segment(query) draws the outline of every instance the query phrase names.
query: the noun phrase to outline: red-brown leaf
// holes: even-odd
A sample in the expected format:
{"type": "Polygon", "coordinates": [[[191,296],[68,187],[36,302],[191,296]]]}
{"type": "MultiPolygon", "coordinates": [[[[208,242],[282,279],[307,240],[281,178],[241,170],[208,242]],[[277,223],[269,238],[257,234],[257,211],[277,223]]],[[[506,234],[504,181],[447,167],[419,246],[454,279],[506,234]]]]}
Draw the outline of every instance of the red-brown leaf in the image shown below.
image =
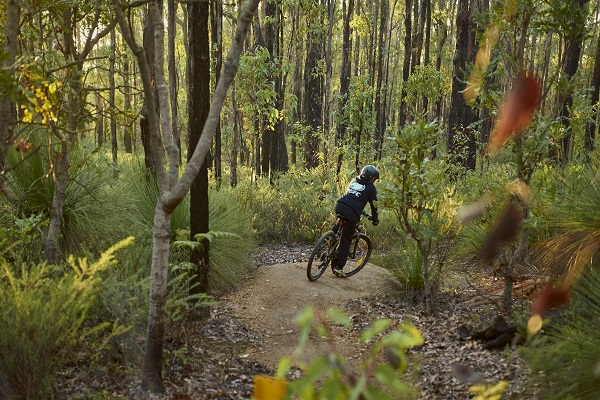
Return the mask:
{"type": "Polygon", "coordinates": [[[499,114],[498,120],[490,138],[489,147],[490,151],[495,151],[502,147],[510,137],[519,135],[525,131],[531,121],[535,109],[539,103],[541,95],[541,84],[536,74],[524,73],[520,75],[507,95],[499,114]]]}
{"type": "Polygon", "coordinates": [[[545,286],[537,292],[534,296],[532,307],[532,314],[542,316],[548,311],[554,308],[567,304],[570,298],[570,291],[565,288],[549,286],[545,286]]]}
{"type": "Polygon", "coordinates": [[[522,211],[515,203],[510,202],[488,235],[482,248],[481,257],[484,262],[489,262],[494,259],[501,245],[513,239],[516,235],[522,220],[522,211]]]}

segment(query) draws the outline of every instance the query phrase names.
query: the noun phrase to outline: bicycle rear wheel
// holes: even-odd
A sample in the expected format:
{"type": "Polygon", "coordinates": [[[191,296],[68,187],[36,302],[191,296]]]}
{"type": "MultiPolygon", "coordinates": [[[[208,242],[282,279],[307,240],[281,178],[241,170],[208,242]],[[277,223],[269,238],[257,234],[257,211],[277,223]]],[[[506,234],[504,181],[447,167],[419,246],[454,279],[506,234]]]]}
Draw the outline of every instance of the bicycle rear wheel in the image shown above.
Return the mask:
{"type": "Polygon", "coordinates": [[[352,240],[348,259],[344,268],[344,272],[348,278],[349,277],[359,272],[367,263],[370,257],[372,249],[372,243],[369,237],[363,233],[357,233],[352,240]]]}
{"type": "Polygon", "coordinates": [[[336,234],[332,231],[328,231],[317,241],[308,261],[307,268],[307,276],[310,281],[315,281],[324,273],[335,253],[335,249],[337,248],[336,234]]]}

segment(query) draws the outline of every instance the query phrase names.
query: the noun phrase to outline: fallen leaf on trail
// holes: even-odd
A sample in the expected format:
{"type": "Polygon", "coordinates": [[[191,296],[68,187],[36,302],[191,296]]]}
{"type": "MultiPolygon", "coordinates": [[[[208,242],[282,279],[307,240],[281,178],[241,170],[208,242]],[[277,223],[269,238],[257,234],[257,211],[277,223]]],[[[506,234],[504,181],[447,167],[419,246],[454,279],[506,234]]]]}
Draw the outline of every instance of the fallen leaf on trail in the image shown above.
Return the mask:
{"type": "Polygon", "coordinates": [[[528,126],[531,121],[535,109],[539,103],[541,96],[541,85],[539,79],[535,74],[529,73],[524,73],[520,75],[507,95],[499,113],[499,116],[490,138],[488,150],[493,153],[503,146],[510,137],[520,135],[528,126]]]}

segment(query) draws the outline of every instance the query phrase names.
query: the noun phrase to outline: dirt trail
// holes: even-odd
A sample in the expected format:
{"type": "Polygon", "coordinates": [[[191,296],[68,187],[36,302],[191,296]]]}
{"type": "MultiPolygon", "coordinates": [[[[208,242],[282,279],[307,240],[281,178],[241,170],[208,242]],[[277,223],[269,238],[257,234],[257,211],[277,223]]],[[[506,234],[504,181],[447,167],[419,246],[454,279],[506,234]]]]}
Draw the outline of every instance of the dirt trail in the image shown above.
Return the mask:
{"type": "MultiPolygon", "coordinates": [[[[340,308],[345,300],[378,294],[383,291],[385,281],[389,279],[389,272],[370,263],[356,275],[345,279],[335,277],[329,269],[317,282],[311,282],[307,279],[305,262],[287,264],[279,264],[261,267],[245,285],[222,300],[230,305],[232,311],[241,323],[264,339],[263,345],[249,354],[250,358],[276,369],[279,359],[292,354],[298,343],[299,329],[294,322],[295,315],[309,304],[319,311],[334,307],[340,308]]],[[[299,361],[308,362],[330,350],[328,343],[323,339],[312,335],[299,361]]],[[[338,341],[337,352],[349,359],[358,356],[355,343],[344,345],[338,341]]]]}

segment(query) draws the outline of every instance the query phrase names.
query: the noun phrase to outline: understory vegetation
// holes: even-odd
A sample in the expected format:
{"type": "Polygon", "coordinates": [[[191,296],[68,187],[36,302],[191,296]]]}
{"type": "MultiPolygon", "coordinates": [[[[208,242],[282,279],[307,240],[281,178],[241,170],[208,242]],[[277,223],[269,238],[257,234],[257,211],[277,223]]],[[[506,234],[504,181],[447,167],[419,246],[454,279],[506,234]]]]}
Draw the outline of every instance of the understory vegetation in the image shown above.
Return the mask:
{"type": "MultiPolygon", "coordinates": [[[[101,370],[107,362],[119,364],[123,375],[139,361],[143,347],[138,338],[143,335],[147,316],[152,238],[152,219],[157,190],[137,158],[126,158],[116,170],[102,152],[87,152],[83,146],[74,155],[73,176],[68,187],[62,239],[65,253],[74,256],[68,264],[53,266],[41,260],[41,244],[48,221],[52,190],[42,152],[26,156],[7,182],[16,197],[15,201],[2,200],[0,237],[2,266],[0,285],[1,313],[0,371],[15,382],[13,390],[18,398],[44,398],[61,366],[81,359],[82,350],[87,355],[86,365],[101,370]]],[[[577,284],[571,307],[550,323],[547,333],[532,338],[524,353],[535,371],[544,371],[544,377],[557,376],[549,390],[571,398],[592,399],[597,392],[600,339],[597,334],[600,281],[596,270],[600,243],[600,180],[597,160],[565,168],[548,163],[538,166],[531,179],[530,215],[522,224],[528,228],[528,256],[515,272],[514,280],[533,276],[541,281],[556,282],[557,277],[568,276],[577,284]]],[[[500,264],[516,250],[516,240],[503,242],[496,258],[486,264],[480,255],[486,238],[497,222],[505,201],[514,192],[512,163],[492,163],[478,170],[466,172],[452,183],[441,185],[439,179],[426,180],[447,173],[443,154],[424,163],[409,183],[414,196],[423,196],[422,211],[428,215],[408,231],[402,225],[401,186],[396,179],[399,161],[392,158],[381,163],[380,195],[380,225],[366,227],[376,248],[372,261],[392,272],[398,293],[413,301],[424,302],[424,258],[429,257],[429,277],[432,305],[435,310],[435,293],[443,290],[446,275],[459,267],[484,268],[501,278],[500,264]],[[488,202],[481,216],[470,222],[460,221],[461,210],[487,197],[488,202]],[[424,253],[414,235],[433,241],[424,253]]],[[[334,203],[354,174],[349,167],[337,176],[332,168],[325,165],[308,171],[293,168],[286,174],[272,179],[241,179],[237,187],[210,185],[210,281],[215,297],[234,288],[254,270],[250,255],[260,243],[312,242],[334,223],[334,203]]],[[[170,327],[212,301],[211,297],[189,294],[193,269],[189,262],[189,203],[186,199],[173,214],[173,230],[167,314],[170,327]]],[[[510,148],[500,156],[510,159],[510,148]]],[[[167,358],[178,356],[168,351],[167,358]]]]}

